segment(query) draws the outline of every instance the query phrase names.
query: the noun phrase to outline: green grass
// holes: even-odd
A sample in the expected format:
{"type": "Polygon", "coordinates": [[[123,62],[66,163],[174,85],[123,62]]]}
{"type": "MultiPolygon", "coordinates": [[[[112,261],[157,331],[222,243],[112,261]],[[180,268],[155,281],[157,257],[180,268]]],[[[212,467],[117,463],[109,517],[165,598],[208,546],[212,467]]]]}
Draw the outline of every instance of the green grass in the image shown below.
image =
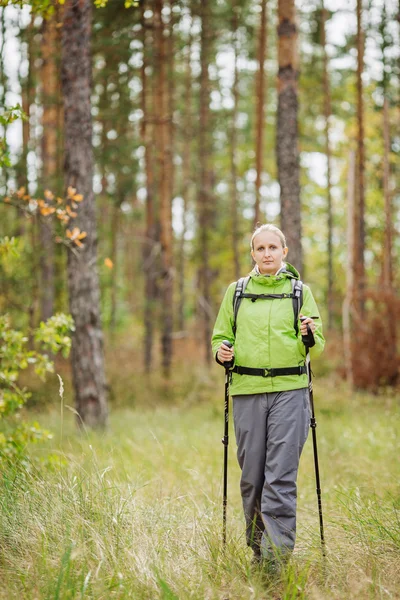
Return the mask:
{"type": "Polygon", "coordinates": [[[222,487],[223,379],[216,367],[208,378],[202,374],[201,402],[193,391],[187,404],[180,402],[178,406],[159,405],[146,408],[146,393],[135,409],[119,408],[111,412],[109,429],[106,433],[76,432],[73,414],[65,408],[63,428],[57,409],[38,417],[40,424],[55,433],[52,442],[31,448],[33,461],[4,470],[0,483],[0,599],[114,599],[257,599],[400,598],[400,535],[399,398],[394,395],[351,395],[345,386],[332,379],[316,380],[315,391],[327,554],[325,564],[321,558],[311,438],[310,435],[300,463],[297,546],[291,562],[277,581],[267,581],[249,570],[251,554],[245,544],[234,436],[231,427],[228,504],[228,545],[224,554],[221,547],[222,511],[222,487]]]}

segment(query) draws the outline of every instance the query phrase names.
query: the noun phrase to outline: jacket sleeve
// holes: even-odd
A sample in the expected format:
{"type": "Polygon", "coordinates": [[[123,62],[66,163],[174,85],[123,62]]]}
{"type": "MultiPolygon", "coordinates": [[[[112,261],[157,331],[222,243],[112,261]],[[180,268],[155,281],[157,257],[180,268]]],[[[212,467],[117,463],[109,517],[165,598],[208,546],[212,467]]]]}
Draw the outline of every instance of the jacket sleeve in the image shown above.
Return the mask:
{"type": "MultiPolygon", "coordinates": [[[[325,343],[321,318],[317,305],[310,289],[307,285],[303,285],[303,304],[301,310],[301,314],[308,317],[318,317],[315,321],[316,329],[314,333],[315,345],[310,350],[310,357],[314,358],[320,355],[324,349],[325,343]]],[[[301,324],[299,320],[299,334],[298,338],[304,352],[305,352],[301,337],[300,326],[301,324]]]]}
{"type": "Polygon", "coordinates": [[[232,282],[227,289],[221,304],[214,327],[211,342],[213,355],[216,357],[217,352],[223,340],[227,340],[234,344],[235,338],[233,331],[233,297],[236,285],[236,282],[232,282]]]}

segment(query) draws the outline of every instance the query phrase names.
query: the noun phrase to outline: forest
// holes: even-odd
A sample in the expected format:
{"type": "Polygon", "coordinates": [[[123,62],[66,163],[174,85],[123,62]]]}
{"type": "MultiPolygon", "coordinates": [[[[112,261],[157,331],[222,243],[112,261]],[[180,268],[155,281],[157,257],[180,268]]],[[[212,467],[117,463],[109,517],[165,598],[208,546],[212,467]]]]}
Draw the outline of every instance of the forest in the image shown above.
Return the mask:
{"type": "Polygon", "coordinates": [[[400,219],[400,1],[389,0],[0,0],[0,581],[0,598],[135,598],[139,599],[399,598],[400,522],[399,458],[400,412],[399,295],[400,219]],[[222,537],[224,470],[224,369],[215,362],[211,342],[214,324],[228,285],[253,270],[250,242],[254,229],[265,222],[278,226],[285,233],[289,259],[312,292],[319,309],[326,343],[323,354],[311,360],[326,540],[321,548],[314,462],[315,444],[310,432],[301,458],[298,479],[296,547],[289,562],[274,579],[253,571],[246,546],[233,421],[229,414],[227,542],[222,537]]]}

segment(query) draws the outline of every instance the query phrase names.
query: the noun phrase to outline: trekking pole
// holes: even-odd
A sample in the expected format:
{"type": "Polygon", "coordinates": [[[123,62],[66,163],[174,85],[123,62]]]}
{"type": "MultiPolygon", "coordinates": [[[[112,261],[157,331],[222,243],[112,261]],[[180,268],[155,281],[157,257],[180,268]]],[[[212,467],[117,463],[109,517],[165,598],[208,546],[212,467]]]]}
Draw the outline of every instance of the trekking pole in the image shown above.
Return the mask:
{"type": "MultiPolygon", "coordinates": [[[[227,500],[228,469],[228,455],[229,433],[229,390],[230,370],[231,362],[224,362],[225,372],[225,386],[224,409],[224,436],[221,440],[224,446],[224,470],[223,493],[223,529],[222,536],[224,549],[226,545],[226,522],[227,500]]],[[[232,343],[226,340],[221,343],[230,348],[232,347],[232,343]]]]}
{"type": "MultiPolygon", "coordinates": [[[[307,334],[301,337],[306,349],[306,365],[308,377],[309,397],[310,401],[311,413],[310,425],[312,430],[313,447],[316,484],[316,490],[318,503],[319,519],[320,533],[322,554],[325,559],[326,554],[324,534],[323,518],[322,509],[321,490],[319,468],[317,442],[316,429],[317,425],[315,417],[313,394],[312,374],[309,348],[315,345],[315,338],[308,323],[307,326],[307,334]]],[[[308,317],[300,317],[300,321],[302,321],[308,317]]],[[[316,320],[317,317],[310,317],[316,320]]]]}

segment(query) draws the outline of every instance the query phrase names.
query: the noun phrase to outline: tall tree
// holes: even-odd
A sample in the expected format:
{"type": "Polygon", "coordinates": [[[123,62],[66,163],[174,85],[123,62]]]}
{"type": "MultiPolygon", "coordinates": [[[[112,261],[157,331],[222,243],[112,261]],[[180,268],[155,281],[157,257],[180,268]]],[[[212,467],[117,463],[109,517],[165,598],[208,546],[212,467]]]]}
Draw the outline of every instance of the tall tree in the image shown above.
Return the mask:
{"type": "Polygon", "coordinates": [[[73,226],[86,233],[83,247],[68,253],[68,282],[70,310],[75,323],[75,331],[72,342],[72,369],[76,406],[79,417],[84,424],[91,426],[105,426],[107,419],[106,387],[103,352],[103,337],[100,316],[100,294],[97,267],[97,247],[94,198],[92,183],[93,171],[91,104],[90,100],[92,71],[90,45],[91,34],[92,0],[65,0],[62,34],[62,84],[64,103],[65,131],[65,176],[70,198],[74,196],[73,188],[85,198],[80,206],[73,226]]]}
{"type": "Polygon", "coordinates": [[[347,220],[346,243],[347,248],[346,281],[346,290],[342,308],[343,344],[345,363],[347,381],[352,388],[354,385],[354,358],[353,354],[354,348],[354,342],[352,334],[353,328],[353,321],[352,317],[354,297],[354,278],[355,262],[354,231],[355,233],[354,220],[356,215],[355,210],[355,197],[356,159],[354,149],[349,152],[348,167],[347,190],[347,220]]]}
{"type": "Polygon", "coordinates": [[[290,262],[302,272],[301,220],[299,151],[298,144],[298,63],[297,44],[298,32],[296,21],[295,0],[278,0],[278,100],[276,149],[277,155],[278,178],[280,186],[281,210],[281,227],[285,234],[290,253],[290,262]]]}
{"type": "Polygon", "coordinates": [[[234,274],[235,279],[239,279],[240,275],[239,245],[239,229],[238,224],[239,218],[238,193],[237,184],[238,186],[237,165],[237,120],[239,100],[239,72],[238,65],[239,47],[238,30],[240,19],[240,3],[236,1],[232,9],[232,33],[234,53],[234,79],[232,88],[233,102],[230,151],[231,167],[231,209],[232,227],[231,225],[234,274]]]}
{"type": "Polygon", "coordinates": [[[385,95],[383,103],[383,129],[384,141],[383,164],[383,183],[385,210],[384,244],[383,253],[383,281],[386,288],[392,291],[393,287],[393,221],[390,182],[390,132],[389,113],[388,100],[385,95]]]}
{"type": "Polygon", "coordinates": [[[199,133],[198,137],[199,151],[198,215],[199,241],[201,261],[201,266],[199,271],[200,287],[199,300],[203,318],[203,327],[205,355],[207,362],[211,362],[210,342],[211,334],[211,298],[210,294],[211,282],[210,255],[210,231],[212,227],[212,183],[211,156],[210,109],[210,86],[209,67],[211,60],[211,5],[210,0],[203,0],[200,5],[201,32],[200,49],[200,82],[199,133]]]}
{"type": "MultiPolygon", "coordinates": [[[[30,110],[33,99],[33,90],[35,86],[34,75],[34,64],[35,60],[33,39],[37,32],[34,26],[34,15],[32,15],[28,25],[24,29],[21,25],[20,33],[21,45],[21,57],[19,78],[21,87],[21,101],[22,109],[27,117],[22,123],[22,145],[20,157],[16,167],[16,175],[18,188],[22,186],[28,188],[28,173],[27,158],[30,142],[30,110]],[[26,74],[22,75],[22,71],[26,64],[26,74]]],[[[24,223],[20,229],[24,229],[24,223]]]]}
{"type": "Polygon", "coordinates": [[[393,281],[393,241],[394,235],[390,161],[391,143],[389,107],[390,87],[390,70],[388,66],[387,50],[392,43],[392,39],[388,36],[387,27],[388,19],[386,1],[384,1],[382,9],[382,16],[380,28],[381,36],[383,109],[382,114],[383,138],[384,143],[383,154],[383,186],[385,219],[383,253],[382,265],[383,299],[384,310],[386,318],[384,328],[383,352],[381,352],[381,359],[384,365],[385,373],[388,383],[395,383],[398,379],[399,374],[398,367],[398,358],[393,350],[397,348],[398,330],[396,326],[397,316],[396,296],[393,281]]]}
{"type": "Polygon", "coordinates": [[[327,188],[326,187],[327,199],[327,227],[328,237],[327,241],[328,275],[327,297],[328,315],[328,328],[331,329],[333,324],[334,301],[333,276],[333,221],[332,202],[331,179],[331,168],[332,156],[330,138],[330,120],[332,112],[331,105],[330,76],[329,78],[329,61],[326,44],[326,31],[327,11],[324,6],[324,0],[322,0],[321,23],[321,42],[323,54],[323,79],[324,101],[325,135],[325,141],[327,188]]]}
{"type": "Polygon", "coordinates": [[[354,292],[356,295],[356,310],[362,314],[364,309],[365,277],[365,264],[364,260],[365,240],[365,154],[364,131],[364,114],[363,83],[362,79],[364,67],[364,48],[365,46],[364,33],[362,25],[362,0],[357,0],[357,35],[356,39],[357,47],[357,75],[356,79],[357,89],[357,169],[355,203],[355,214],[354,223],[355,227],[354,238],[355,262],[355,277],[354,292]]]}
{"type": "MultiPolygon", "coordinates": [[[[2,6],[0,17],[0,30],[1,34],[0,53],[0,106],[4,108],[7,106],[8,79],[5,68],[5,63],[6,55],[5,57],[6,39],[6,13],[5,15],[6,8],[2,6]]],[[[9,172],[7,168],[2,170],[2,174],[4,178],[2,184],[4,187],[4,193],[8,194],[8,182],[9,172]]],[[[3,131],[0,133],[6,144],[7,136],[7,127],[5,123],[2,127],[3,131]]]]}
{"type": "MultiPolygon", "coordinates": [[[[57,48],[58,44],[57,13],[55,13],[47,19],[43,19],[42,30],[41,50],[42,56],[41,79],[42,89],[42,104],[43,108],[42,119],[43,130],[42,141],[42,181],[45,188],[55,191],[57,177],[58,149],[58,87],[57,48]]],[[[41,319],[46,320],[52,316],[54,308],[54,298],[55,294],[54,261],[55,256],[54,235],[50,221],[39,220],[39,232],[41,243],[40,265],[41,277],[41,296],[40,300],[41,308],[41,319]]]]}
{"type": "Polygon", "coordinates": [[[257,102],[256,114],[256,180],[254,220],[254,227],[260,220],[260,191],[263,166],[263,136],[265,128],[265,105],[266,87],[265,66],[267,42],[267,0],[261,0],[260,27],[258,45],[258,70],[256,84],[256,104],[257,102]]]}
{"type": "Polygon", "coordinates": [[[171,133],[171,116],[168,112],[169,101],[168,96],[169,89],[166,76],[167,54],[162,12],[164,0],[155,0],[154,8],[157,61],[157,73],[156,108],[158,132],[157,138],[158,142],[158,175],[160,206],[160,231],[162,278],[161,290],[162,294],[162,362],[164,375],[169,377],[172,354],[172,331],[173,323],[172,300],[173,283],[172,270],[173,262],[172,225],[172,183],[171,133]]]}
{"type": "MultiPolygon", "coordinates": [[[[388,17],[387,12],[386,1],[384,0],[382,11],[382,17],[380,26],[381,40],[382,66],[382,89],[383,99],[382,116],[383,138],[384,143],[383,154],[383,189],[384,195],[385,217],[383,260],[383,282],[387,291],[393,292],[393,216],[392,201],[390,185],[390,151],[391,147],[390,136],[389,103],[389,97],[390,71],[388,63],[387,52],[390,43],[388,38],[387,27],[388,17]]],[[[396,331],[396,327],[390,327],[395,336],[396,331]]]]}
{"type": "Polygon", "coordinates": [[[150,372],[153,356],[154,328],[154,306],[156,293],[155,264],[157,249],[157,241],[155,207],[155,188],[154,159],[153,151],[154,129],[153,116],[155,108],[150,104],[154,96],[152,88],[153,79],[149,73],[150,65],[151,49],[153,45],[153,14],[150,23],[146,15],[146,5],[144,1],[141,8],[142,38],[142,45],[143,49],[141,71],[142,95],[142,106],[143,116],[141,124],[141,133],[145,151],[144,156],[146,183],[145,239],[143,243],[145,287],[144,318],[144,365],[146,372],[150,372]]]}
{"type": "Polygon", "coordinates": [[[183,202],[182,211],[182,230],[179,242],[179,247],[177,263],[178,275],[179,298],[178,307],[178,328],[182,331],[185,325],[185,304],[186,300],[185,291],[185,275],[186,271],[185,248],[185,238],[187,230],[187,218],[191,180],[191,154],[192,126],[193,94],[191,62],[192,48],[192,18],[190,21],[189,38],[186,44],[185,53],[184,101],[184,113],[183,117],[184,123],[182,135],[183,136],[182,145],[182,198],[183,202]]]}

